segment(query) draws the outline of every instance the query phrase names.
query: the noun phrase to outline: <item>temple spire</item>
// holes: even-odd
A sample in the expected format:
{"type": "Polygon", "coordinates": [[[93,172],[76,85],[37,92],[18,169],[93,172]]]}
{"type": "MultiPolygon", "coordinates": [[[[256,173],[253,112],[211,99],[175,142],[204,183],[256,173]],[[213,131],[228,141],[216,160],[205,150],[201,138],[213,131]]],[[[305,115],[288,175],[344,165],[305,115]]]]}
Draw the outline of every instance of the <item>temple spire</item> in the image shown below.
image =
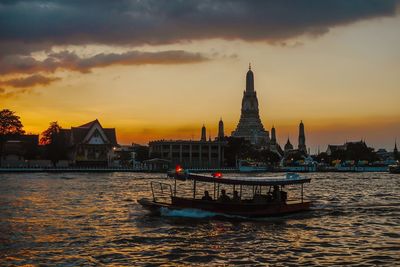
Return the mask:
{"type": "Polygon", "coordinates": [[[204,124],[203,125],[201,133],[201,141],[206,141],[206,128],[204,124]]]}
{"type": "Polygon", "coordinates": [[[277,143],[276,136],[276,131],[274,126],[272,126],[271,133],[271,141],[270,139],[271,144],[275,144],[277,143]]]}
{"type": "Polygon", "coordinates": [[[224,125],[222,119],[222,118],[221,116],[218,126],[218,140],[223,140],[225,136],[224,131],[224,125]]]}
{"type": "Polygon", "coordinates": [[[285,152],[290,151],[288,150],[293,150],[293,146],[290,142],[289,136],[288,134],[287,142],[284,147],[285,152]]]}
{"type": "Polygon", "coordinates": [[[249,69],[246,75],[246,92],[254,92],[254,77],[253,73],[251,69],[251,65],[249,62],[249,69]]]}
{"type": "Polygon", "coordinates": [[[394,161],[395,160],[399,160],[399,153],[397,147],[397,141],[395,138],[395,146],[393,152],[394,161]]]}
{"type": "Polygon", "coordinates": [[[305,142],[305,134],[304,125],[302,121],[302,119],[299,125],[299,127],[298,148],[299,150],[305,153],[307,153],[307,150],[305,142]]]}

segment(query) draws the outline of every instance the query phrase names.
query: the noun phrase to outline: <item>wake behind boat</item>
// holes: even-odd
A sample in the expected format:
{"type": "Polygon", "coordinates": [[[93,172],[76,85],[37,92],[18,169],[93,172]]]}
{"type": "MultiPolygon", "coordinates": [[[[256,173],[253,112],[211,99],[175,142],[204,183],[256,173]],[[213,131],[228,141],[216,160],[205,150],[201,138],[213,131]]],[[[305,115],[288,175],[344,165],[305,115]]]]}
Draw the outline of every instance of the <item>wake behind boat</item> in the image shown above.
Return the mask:
{"type": "Polygon", "coordinates": [[[221,173],[215,173],[212,175],[205,175],[185,172],[179,169],[173,177],[173,184],[157,182],[152,181],[150,184],[152,192],[152,199],[144,198],[137,201],[144,207],[154,213],[160,213],[162,208],[167,208],[171,210],[194,209],[216,213],[230,215],[245,217],[266,217],[287,214],[309,210],[311,202],[304,200],[304,184],[309,183],[311,179],[300,176],[296,174],[288,174],[282,177],[223,177],[221,173]],[[191,193],[189,196],[187,190],[179,190],[178,181],[183,179],[186,183],[191,182],[191,193]],[[208,189],[200,196],[199,192],[199,188],[208,189]]]}

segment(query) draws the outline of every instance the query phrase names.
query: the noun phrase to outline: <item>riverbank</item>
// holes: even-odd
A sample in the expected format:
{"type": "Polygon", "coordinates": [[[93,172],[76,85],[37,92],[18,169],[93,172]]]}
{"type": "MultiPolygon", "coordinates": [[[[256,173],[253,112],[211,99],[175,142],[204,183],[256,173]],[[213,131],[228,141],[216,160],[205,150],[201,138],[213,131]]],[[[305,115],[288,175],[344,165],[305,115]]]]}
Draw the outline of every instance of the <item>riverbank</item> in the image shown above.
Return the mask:
{"type": "MultiPolygon", "coordinates": [[[[0,173],[89,173],[87,172],[96,173],[103,173],[122,172],[139,173],[137,172],[146,173],[166,173],[166,171],[156,170],[139,169],[127,168],[75,168],[71,167],[65,168],[13,168],[0,168],[0,173]]],[[[356,168],[343,168],[337,169],[333,168],[321,170],[316,170],[296,168],[278,168],[264,172],[267,173],[291,172],[306,173],[324,173],[328,172],[353,173],[372,172],[385,173],[389,173],[388,168],[377,168],[360,167],[356,168]]],[[[196,173],[216,172],[217,171],[224,173],[264,173],[262,172],[242,172],[238,169],[232,168],[226,168],[222,169],[188,169],[188,171],[196,173]]]]}
{"type": "Polygon", "coordinates": [[[104,173],[111,172],[150,172],[147,170],[140,169],[124,168],[0,168],[0,173],[42,173],[40,172],[49,173],[53,173],[72,172],[76,173],[83,172],[81,173],[94,172],[104,173]]]}

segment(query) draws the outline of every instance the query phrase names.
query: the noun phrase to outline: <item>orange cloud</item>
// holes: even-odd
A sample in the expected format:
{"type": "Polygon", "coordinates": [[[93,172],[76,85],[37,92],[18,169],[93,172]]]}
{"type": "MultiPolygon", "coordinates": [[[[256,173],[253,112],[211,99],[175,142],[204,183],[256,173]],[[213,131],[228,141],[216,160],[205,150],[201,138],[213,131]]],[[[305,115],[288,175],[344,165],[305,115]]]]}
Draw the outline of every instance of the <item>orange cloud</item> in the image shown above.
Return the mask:
{"type": "Polygon", "coordinates": [[[48,77],[38,74],[35,75],[32,75],[27,77],[4,80],[0,81],[0,85],[13,87],[18,88],[23,88],[32,87],[38,85],[48,85],[53,82],[61,79],[57,77],[48,77]]]}
{"type": "Polygon", "coordinates": [[[23,89],[19,89],[7,90],[3,88],[0,88],[0,99],[4,99],[11,98],[15,97],[21,94],[27,93],[31,90],[25,88],[23,89]]]}

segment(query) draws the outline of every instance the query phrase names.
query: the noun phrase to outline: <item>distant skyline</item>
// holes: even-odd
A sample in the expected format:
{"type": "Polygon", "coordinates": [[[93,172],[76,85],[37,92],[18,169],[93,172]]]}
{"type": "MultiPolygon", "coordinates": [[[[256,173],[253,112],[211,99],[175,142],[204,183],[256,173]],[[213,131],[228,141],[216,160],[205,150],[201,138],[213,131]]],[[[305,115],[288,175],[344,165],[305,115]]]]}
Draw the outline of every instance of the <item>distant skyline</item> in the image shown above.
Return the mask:
{"type": "Polygon", "coordinates": [[[347,141],[366,140],[367,145],[393,150],[395,139],[400,140],[400,32],[399,1],[358,0],[332,1],[233,1],[34,1],[0,1],[0,33],[0,107],[13,110],[20,116],[27,132],[40,134],[51,121],[58,121],[63,128],[80,125],[97,118],[104,127],[116,127],[119,144],[128,144],[133,142],[143,144],[156,139],[199,139],[203,122],[212,138],[217,135],[218,121],[222,116],[227,136],[234,130],[239,120],[242,95],[245,88],[245,76],[250,61],[252,65],[262,122],[267,130],[275,126],[279,143],[283,146],[289,135],[292,144],[297,145],[299,121],[304,120],[307,145],[313,154],[318,148],[325,151],[327,144],[341,144],[347,141]]]}

